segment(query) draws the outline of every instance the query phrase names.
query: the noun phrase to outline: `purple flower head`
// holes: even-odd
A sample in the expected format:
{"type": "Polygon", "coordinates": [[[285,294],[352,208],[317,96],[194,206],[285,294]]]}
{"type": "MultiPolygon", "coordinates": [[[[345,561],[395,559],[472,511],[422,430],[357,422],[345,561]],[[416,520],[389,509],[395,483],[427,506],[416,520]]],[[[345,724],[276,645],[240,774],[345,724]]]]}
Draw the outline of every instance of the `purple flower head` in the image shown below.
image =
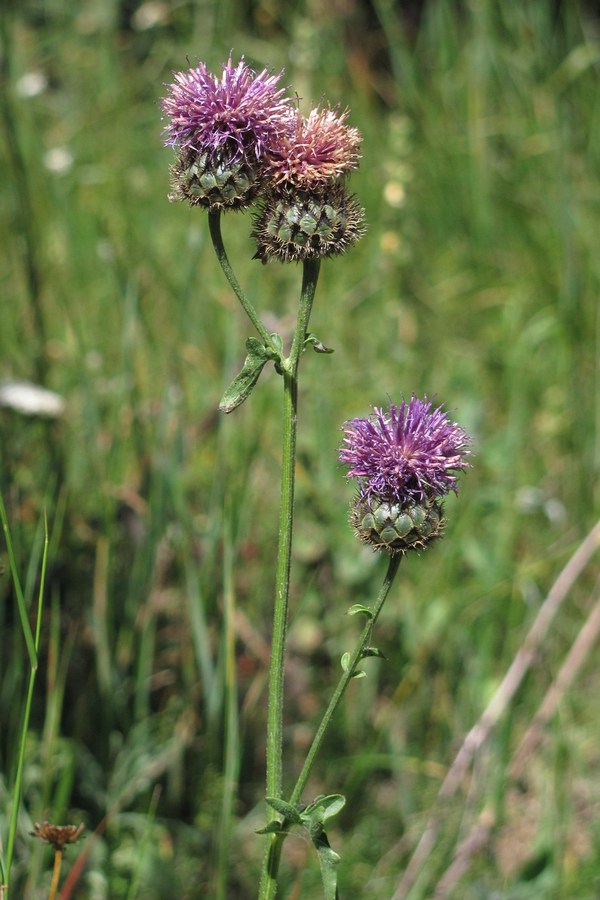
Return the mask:
{"type": "Polygon", "coordinates": [[[298,111],[291,128],[281,134],[279,142],[275,147],[269,165],[270,175],[278,187],[288,185],[305,190],[321,186],[343,176],[358,165],[361,136],[359,130],[346,124],[348,109],[341,113],[334,109],[327,108],[322,110],[314,109],[306,119],[298,111]]]}
{"type": "Polygon", "coordinates": [[[387,413],[375,406],[373,415],[348,421],[343,426],[344,436],[338,459],[348,467],[347,478],[354,477],[360,480],[359,496],[365,498],[375,497],[404,505],[410,503],[430,503],[445,496],[450,490],[456,491],[456,473],[470,466],[466,459],[470,454],[470,437],[463,429],[449,419],[441,406],[432,410],[432,403],[412,396],[409,402],[404,401],[398,406],[392,404],[387,413]]]}
{"type": "Polygon", "coordinates": [[[289,129],[293,116],[289,99],[283,97],[284,89],[276,87],[282,73],[271,75],[265,69],[258,73],[246,65],[243,58],[237,66],[232,65],[231,55],[220,78],[211,74],[203,62],[185,72],[175,72],[173,83],[169,87],[169,93],[162,101],[161,106],[169,121],[165,128],[167,144],[183,150],[190,148],[199,153],[205,153],[212,159],[225,153],[229,162],[260,160],[269,153],[273,144],[279,139],[282,131],[289,129]]]}

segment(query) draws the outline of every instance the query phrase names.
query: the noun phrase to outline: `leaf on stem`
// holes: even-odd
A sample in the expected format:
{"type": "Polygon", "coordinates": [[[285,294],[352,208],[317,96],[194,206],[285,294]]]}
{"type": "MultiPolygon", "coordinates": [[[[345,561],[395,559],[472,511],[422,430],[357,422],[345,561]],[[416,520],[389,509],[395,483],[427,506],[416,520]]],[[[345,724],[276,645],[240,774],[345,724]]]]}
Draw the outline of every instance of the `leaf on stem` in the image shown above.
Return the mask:
{"type": "Polygon", "coordinates": [[[336,868],[340,861],[340,857],[330,846],[324,827],[325,822],[341,811],[345,804],[345,798],[340,794],[318,796],[314,802],[307,806],[301,814],[302,823],[307,830],[318,855],[324,891],[326,900],[335,900],[337,893],[337,875],[336,868]]]}
{"type": "Polygon", "coordinates": [[[369,619],[373,619],[373,611],[368,607],[361,604],[355,604],[349,608],[347,612],[348,615],[352,615],[363,614],[369,619]]]}
{"type": "Polygon", "coordinates": [[[385,655],[379,648],[371,647],[365,647],[362,653],[362,658],[373,657],[384,659],[386,659],[385,655]]]}
{"type": "Polygon", "coordinates": [[[318,835],[313,838],[313,843],[318,855],[325,900],[336,900],[337,896],[337,867],[340,861],[340,856],[330,846],[326,833],[322,830],[318,835]]]}
{"type": "Polygon", "coordinates": [[[301,815],[297,808],[291,804],[278,798],[266,798],[267,804],[292,824],[301,825],[303,822],[301,815]]]}
{"type": "Polygon", "coordinates": [[[304,824],[317,820],[323,822],[338,814],[345,805],[346,801],[344,796],[340,794],[333,794],[329,795],[320,795],[310,804],[305,808],[301,814],[301,818],[304,824]]]}
{"type": "Polygon", "coordinates": [[[256,834],[277,834],[282,832],[282,823],[278,820],[271,820],[267,825],[260,829],[256,829],[256,834]]]}
{"type": "Polygon", "coordinates": [[[315,352],[329,354],[333,353],[335,351],[333,349],[326,346],[319,340],[314,333],[310,333],[305,336],[304,342],[305,347],[312,345],[315,352]]]}
{"type": "Polygon", "coordinates": [[[264,367],[268,361],[273,360],[280,364],[281,357],[276,355],[273,351],[262,344],[257,338],[249,337],[246,342],[247,355],[242,369],[226,390],[219,405],[221,412],[230,413],[242,404],[248,397],[255,386],[264,367]]]}
{"type": "MultiPolygon", "coordinates": [[[[348,672],[351,655],[349,652],[345,652],[341,659],[341,666],[344,672],[348,672]]],[[[366,673],[361,670],[355,670],[352,674],[352,678],[359,678],[366,677],[366,673]]]]}

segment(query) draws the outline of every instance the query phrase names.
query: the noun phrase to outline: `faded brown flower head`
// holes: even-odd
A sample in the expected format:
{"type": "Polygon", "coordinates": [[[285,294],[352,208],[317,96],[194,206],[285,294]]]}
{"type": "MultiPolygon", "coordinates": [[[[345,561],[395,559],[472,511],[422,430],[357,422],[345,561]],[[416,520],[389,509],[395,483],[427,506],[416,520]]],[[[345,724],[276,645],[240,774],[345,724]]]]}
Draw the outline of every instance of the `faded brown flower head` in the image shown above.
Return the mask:
{"type": "Polygon", "coordinates": [[[298,112],[288,130],[282,131],[278,142],[272,146],[268,167],[269,176],[277,187],[290,186],[303,190],[310,190],[341,178],[358,165],[361,135],[359,130],[346,124],[349,109],[342,112],[329,108],[317,109],[311,111],[307,119],[298,112]]]}
{"type": "Polygon", "coordinates": [[[74,843],[79,839],[86,826],[82,823],[78,825],[66,825],[62,826],[43,821],[41,825],[38,822],[34,823],[34,832],[31,832],[31,836],[37,837],[46,842],[54,846],[56,851],[62,851],[65,845],[74,843]]]}

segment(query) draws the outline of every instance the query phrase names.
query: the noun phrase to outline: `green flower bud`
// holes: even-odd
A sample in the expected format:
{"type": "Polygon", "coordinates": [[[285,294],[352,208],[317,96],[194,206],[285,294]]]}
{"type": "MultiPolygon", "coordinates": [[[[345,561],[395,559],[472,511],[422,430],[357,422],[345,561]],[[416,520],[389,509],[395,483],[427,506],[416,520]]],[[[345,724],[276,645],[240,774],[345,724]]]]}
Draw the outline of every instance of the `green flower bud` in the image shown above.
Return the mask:
{"type": "Polygon", "coordinates": [[[308,191],[288,189],[274,191],[267,196],[256,220],[253,235],[257,242],[258,250],[255,257],[265,262],[272,257],[284,262],[331,256],[343,253],[364,234],[363,212],[354,196],[348,194],[341,183],[308,191]]]}
{"type": "Polygon", "coordinates": [[[422,550],[430,543],[441,536],[445,525],[441,504],[434,501],[418,504],[413,501],[403,505],[396,502],[383,500],[374,496],[366,497],[358,496],[351,508],[350,521],[359,539],[377,550],[381,550],[392,554],[405,553],[409,550],[422,550]]]}
{"type": "Polygon", "coordinates": [[[223,155],[217,155],[212,160],[207,152],[199,153],[188,146],[181,151],[177,160],[171,168],[172,193],[168,196],[171,201],[187,200],[191,206],[199,206],[211,209],[238,209],[248,207],[256,198],[258,191],[257,170],[252,168],[244,158],[232,161],[223,155]]]}

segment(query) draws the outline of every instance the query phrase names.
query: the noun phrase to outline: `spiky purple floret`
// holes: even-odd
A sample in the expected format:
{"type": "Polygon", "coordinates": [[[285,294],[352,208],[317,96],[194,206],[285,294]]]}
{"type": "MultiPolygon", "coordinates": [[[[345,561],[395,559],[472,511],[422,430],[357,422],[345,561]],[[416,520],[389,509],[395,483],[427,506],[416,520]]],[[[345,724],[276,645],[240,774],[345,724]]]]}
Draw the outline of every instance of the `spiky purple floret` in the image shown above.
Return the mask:
{"type": "Polygon", "coordinates": [[[432,403],[413,395],[408,402],[404,401],[398,406],[392,404],[388,412],[376,407],[373,415],[348,421],[343,425],[344,436],[338,459],[348,467],[347,477],[359,478],[361,497],[375,496],[403,504],[412,501],[420,503],[433,501],[456,489],[457,481],[456,474],[469,466],[467,459],[471,442],[469,435],[457,424],[451,421],[441,407],[432,410],[432,403]]]}
{"type": "Polygon", "coordinates": [[[169,121],[165,128],[166,144],[182,149],[189,147],[201,153],[208,153],[211,158],[225,150],[230,161],[235,162],[241,159],[261,159],[279,139],[282,131],[292,127],[293,117],[289,98],[284,97],[284,89],[276,86],[282,74],[270,75],[266,69],[257,73],[244,63],[244,58],[235,67],[230,56],[220,78],[211,74],[203,62],[187,71],[175,73],[168,95],[162,101],[161,106],[169,121]]]}

